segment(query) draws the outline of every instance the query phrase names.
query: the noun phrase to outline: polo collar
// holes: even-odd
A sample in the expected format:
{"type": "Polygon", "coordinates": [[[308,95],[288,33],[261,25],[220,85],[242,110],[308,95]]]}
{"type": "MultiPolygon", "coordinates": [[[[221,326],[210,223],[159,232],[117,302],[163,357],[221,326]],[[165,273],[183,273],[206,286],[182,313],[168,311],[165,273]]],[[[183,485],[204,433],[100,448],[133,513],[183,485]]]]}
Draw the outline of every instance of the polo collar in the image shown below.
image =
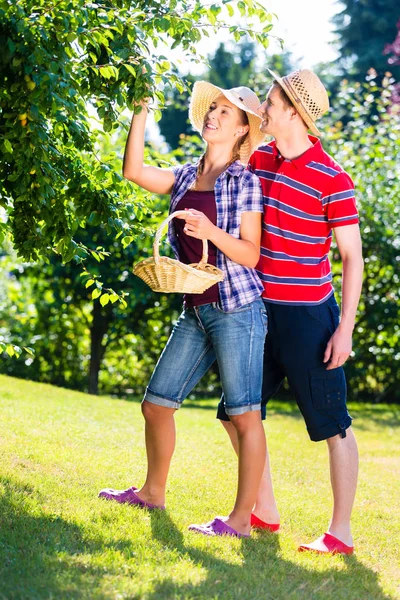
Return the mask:
{"type": "MultiPolygon", "coordinates": [[[[323,152],[322,146],[319,138],[314,136],[309,135],[308,138],[312,142],[313,146],[306,150],[303,154],[296,158],[289,161],[298,169],[299,169],[313,161],[318,160],[323,152]]],[[[285,159],[280,153],[276,145],[275,139],[272,143],[272,148],[274,157],[279,160],[284,161],[285,159]]]]}

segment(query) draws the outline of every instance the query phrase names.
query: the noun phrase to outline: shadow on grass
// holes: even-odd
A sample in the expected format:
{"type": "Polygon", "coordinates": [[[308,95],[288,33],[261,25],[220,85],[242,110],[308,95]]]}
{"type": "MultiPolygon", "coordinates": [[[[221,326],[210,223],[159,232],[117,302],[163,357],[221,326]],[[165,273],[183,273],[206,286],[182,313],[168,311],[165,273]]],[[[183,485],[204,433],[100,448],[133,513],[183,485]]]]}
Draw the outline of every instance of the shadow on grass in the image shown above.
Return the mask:
{"type": "Polygon", "coordinates": [[[0,476],[0,482],[4,490],[0,497],[0,600],[35,600],[69,598],[100,598],[93,595],[95,586],[106,574],[103,566],[96,567],[87,559],[87,555],[103,554],[109,548],[129,551],[131,547],[130,541],[105,542],[103,538],[88,537],[78,526],[56,515],[46,515],[34,505],[30,506],[29,498],[38,493],[30,486],[0,476]]]}
{"type": "Polygon", "coordinates": [[[178,583],[170,577],[157,584],[153,592],[146,596],[146,600],[172,599],[177,600],[244,600],[300,600],[336,600],[344,598],[348,600],[393,600],[390,596],[385,595],[378,584],[377,574],[360,563],[354,555],[349,557],[325,557],[315,556],[316,569],[312,570],[309,565],[303,567],[281,558],[280,553],[279,535],[265,532],[254,534],[252,538],[241,540],[240,551],[242,560],[237,564],[225,561],[215,555],[186,543],[182,534],[176,527],[167,513],[155,513],[150,514],[153,536],[166,547],[177,550],[182,558],[202,567],[207,573],[200,583],[178,583]],[[319,573],[321,561],[330,561],[332,567],[319,573]],[[341,561],[345,561],[345,569],[339,570],[338,565],[341,561]]]}
{"type": "MultiPolygon", "coordinates": [[[[376,573],[368,569],[354,557],[347,557],[344,570],[338,570],[341,558],[315,557],[316,567],[313,571],[308,561],[305,568],[280,557],[279,535],[264,533],[256,534],[250,539],[241,540],[238,545],[239,561],[225,560],[216,554],[221,554],[220,543],[218,551],[198,548],[187,541],[166,512],[149,512],[153,539],[161,543],[162,547],[177,552],[176,563],[181,559],[201,568],[204,578],[193,583],[175,581],[172,565],[162,581],[155,581],[152,591],[141,596],[124,594],[118,597],[134,600],[235,600],[339,600],[391,600],[379,587],[376,573]],[[331,563],[330,568],[320,572],[321,560],[331,563]]],[[[105,577],[120,575],[119,567],[108,564],[106,570],[101,560],[96,566],[96,555],[102,556],[108,550],[119,550],[129,556],[133,555],[131,540],[106,541],[101,537],[86,533],[77,525],[55,515],[45,515],[29,498],[38,492],[30,486],[2,477],[4,491],[0,497],[0,600],[92,599],[117,598],[110,587],[107,593],[101,591],[101,583],[105,577]]],[[[214,543],[210,537],[209,546],[214,543]]]]}

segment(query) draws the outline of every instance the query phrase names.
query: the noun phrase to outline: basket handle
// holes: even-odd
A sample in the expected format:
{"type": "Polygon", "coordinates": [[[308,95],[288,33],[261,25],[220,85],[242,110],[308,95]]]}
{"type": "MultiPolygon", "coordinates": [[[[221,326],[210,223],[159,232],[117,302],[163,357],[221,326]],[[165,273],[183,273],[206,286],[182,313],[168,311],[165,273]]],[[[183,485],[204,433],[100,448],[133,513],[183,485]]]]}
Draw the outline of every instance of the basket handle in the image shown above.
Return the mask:
{"type": "MultiPolygon", "coordinates": [[[[159,260],[159,245],[165,226],[174,218],[178,216],[191,215],[190,211],[180,210],[172,213],[164,220],[158,228],[156,232],[154,241],[153,246],[153,253],[155,264],[158,264],[159,260]]],[[[207,239],[202,239],[203,247],[203,251],[201,261],[197,264],[202,265],[208,263],[208,244],[207,239]]]]}

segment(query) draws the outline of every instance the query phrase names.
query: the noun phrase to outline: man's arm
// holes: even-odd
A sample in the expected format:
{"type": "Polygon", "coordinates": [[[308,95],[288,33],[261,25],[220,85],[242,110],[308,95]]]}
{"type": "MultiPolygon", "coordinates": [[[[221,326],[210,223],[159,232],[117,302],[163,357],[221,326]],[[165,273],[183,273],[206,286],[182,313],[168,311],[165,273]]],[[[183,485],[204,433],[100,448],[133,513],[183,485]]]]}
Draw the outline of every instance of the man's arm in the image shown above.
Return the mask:
{"type": "Polygon", "coordinates": [[[334,229],[336,241],[342,261],[342,307],[340,324],[331,338],[328,342],[323,361],[328,364],[327,369],[333,369],[342,366],[350,355],[352,348],[352,334],[354,327],[356,314],[362,286],[363,264],[361,241],[359,227],[356,223],[348,226],[337,227],[334,229]]]}

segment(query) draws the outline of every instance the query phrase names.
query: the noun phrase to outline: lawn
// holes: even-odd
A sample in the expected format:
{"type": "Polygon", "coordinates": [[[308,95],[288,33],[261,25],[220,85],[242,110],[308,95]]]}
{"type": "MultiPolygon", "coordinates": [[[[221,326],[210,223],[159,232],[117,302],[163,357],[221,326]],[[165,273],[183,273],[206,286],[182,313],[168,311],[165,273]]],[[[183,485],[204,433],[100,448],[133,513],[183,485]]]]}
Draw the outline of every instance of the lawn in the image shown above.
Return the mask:
{"type": "Polygon", "coordinates": [[[226,513],[231,508],[235,490],[236,460],[221,426],[215,420],[216,401],[190,402],[177,414],[178,440],[168,487],[167,512],[151,513],[134,507],[114,505],[96,498],[100,488],[140,485],[146,472],[142,421],[139,402],[99,398],[54,387],[0,376],[0,599],[19,600],[78,598],[82,599],[271,600],[303,599],[338,600],[385,600],[400,598],[400,517],[399,437],[400,406],[350,405],[360,449],[361,469],[353,521],[356,555],[328,557],[296,552],[297,543],[313,539],[324,531],[330,515],[331,504],[326,443],[311,444],[296,408],[292,404],[272,402],[266,424],[276,491],[283,523],[280,534],[253,533],[251,539],[207,538],[187,531],[187,526],[226,513]]]}

